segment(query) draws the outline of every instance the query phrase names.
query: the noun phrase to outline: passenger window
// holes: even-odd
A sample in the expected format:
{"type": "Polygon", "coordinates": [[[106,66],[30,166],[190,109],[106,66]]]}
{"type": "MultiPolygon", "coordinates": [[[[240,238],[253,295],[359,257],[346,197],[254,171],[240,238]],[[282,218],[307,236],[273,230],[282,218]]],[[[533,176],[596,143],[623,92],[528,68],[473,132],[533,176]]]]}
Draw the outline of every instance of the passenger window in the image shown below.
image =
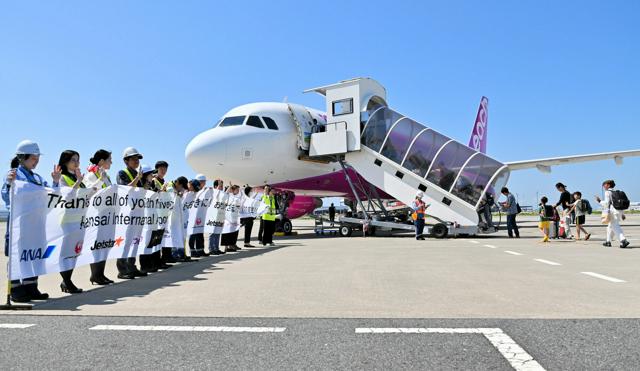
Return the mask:
{"type": "Polygon", "coordinates": [[[220,127],[233,126],[237,126],[242,125],[245,119],[245,116],[230,116],[232,117],[227,117],[223,119],[221,123],[219,125],[220,127]]]}
{"type": "Polygon", "coordinates": [[[268,117],[263,117],[263,119],[268,128],[272,130],[278,130],[278,126],[276,124],[274,120],[268,117]]]}
{"type": "Polygon", "coordinates": [[[264,126],[258,116],[249,116],[246,125],[251,126],[258,128],[264,128],[264,126]]]}

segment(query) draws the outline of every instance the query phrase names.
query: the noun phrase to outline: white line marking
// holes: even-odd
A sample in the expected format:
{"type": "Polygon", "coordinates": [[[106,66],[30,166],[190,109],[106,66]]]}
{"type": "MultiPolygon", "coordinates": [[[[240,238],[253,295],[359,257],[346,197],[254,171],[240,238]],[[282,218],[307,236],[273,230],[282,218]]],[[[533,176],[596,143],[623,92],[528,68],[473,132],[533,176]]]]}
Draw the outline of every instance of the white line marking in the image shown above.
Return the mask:
{"type": "Polygon", "coordinates": [[[489,248],[496,249],[497,247],[493,245],[485,244],[484,246],[489,248]]]}
{"type": "Polygon", "coordinates": [[[533,259],[536,261],[546,264],[554,266],[558,266],[562,265],[562,264],[555,262],[543,259],[533,259]]]}
{"type": "Polygon", "coordinates": [[[612,282],[617,283],[625,283],[626,281],[619,279],[611,277],[596,273],[592,272],[580,272],[583,274],[588,275],[593,277],[598,278],[612,282]]]}
{"type": "Polygon", "coordinates": [[[505,250],[504,252],[509,254],[514,255],[520,256],[524,254],[521,253],[508,250],[505,250]]]}
{"type": "Polygon", "coordinates": [[[5,324],[0,324],[0,328],[13,329],[22,329],[30,327],[35,326],[35,324],[26,324],[8,323],[3,323],[5,324]]]}
{"type": "Polygon", "coordinates": [[[479,244],[479,242],[474,240],[468,240],[469,243],[475,244],[479,244]]]}
{"type": "Polygon", "coordinates": [[[166,331],[199,332],[238,332],[261,333],[269,332],[273,333],[280,332],[284,332],[287,328],[275,327],[228,327],[216,326],[218,327],[210,326],[163,326],[149,325],[145,326],[125,325],[98,325],[89,329],[92,330],[101,330],[124,331],[166,331]]]}
{"type": "Polygon", "coordinates": [[[530,370],[542,371],[546,370],[509,336],[499,328],[355,328],[355,334],[379,334],[400,333],[405,334],[426,333],[449,334],[483,334],[501,354],[511,365],[514,369],[519,371],[530,370]]]}

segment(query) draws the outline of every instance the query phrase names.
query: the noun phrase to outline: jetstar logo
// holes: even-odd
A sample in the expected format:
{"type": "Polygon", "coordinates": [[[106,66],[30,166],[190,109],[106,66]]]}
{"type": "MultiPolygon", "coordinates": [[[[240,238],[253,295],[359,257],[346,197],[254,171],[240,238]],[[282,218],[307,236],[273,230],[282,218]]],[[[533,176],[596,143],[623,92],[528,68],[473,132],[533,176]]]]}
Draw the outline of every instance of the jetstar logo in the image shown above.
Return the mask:
{"type": "Polygon", "coordinates": [[[57,245],[50,245],[43,252],[42,248],[35,249],[31,249],[23,250],[20,257],[20,262],[24,262],[38,260],[45,259],[49,258],[55,249],[57,245]]]}
{"type": "Polygon", "coordinates": [[[113,248],[114,246],[119,247],[124,240],[122,237],[119,237],[115,240],[111,239],[100,241],[95,241],[94,245],[91,248],[91,250],[97,250],[113,248]]]}

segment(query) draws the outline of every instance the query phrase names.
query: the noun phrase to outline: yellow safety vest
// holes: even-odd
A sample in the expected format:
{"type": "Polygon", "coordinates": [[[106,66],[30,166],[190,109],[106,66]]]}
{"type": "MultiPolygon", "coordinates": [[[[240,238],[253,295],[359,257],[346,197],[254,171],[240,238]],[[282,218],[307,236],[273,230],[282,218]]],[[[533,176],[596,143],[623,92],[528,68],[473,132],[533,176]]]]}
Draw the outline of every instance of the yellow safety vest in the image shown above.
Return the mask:
{"type": "Polygon", "coordinates": [[[126,173],[130,180],[130,182],[133,182],[134,178],[132,174],[131,173],[128,168],[125,168],[124,171],[126,173]]]}
{"type": "Polygon", "coordinates": [[[275,197],[271,196],[264,195],[261,200],[269,206],[269,207],[266,213],[262,215],[262,219],[268,221],[275,221],[276,219],[276,214],[275,197]]]}
{"type": "MultiPolygon", "coordinates": [[[[67,185],[67,186],[72,187],[75,185],[76,181],[75,181],[70,177],[68,175],[62,174],[62,178],[67,185]]],[[[85,188],[84,184],[82,183],[80,183],[80,188],[85,188]]]]}
{"type": "MultiPolygon", "coordinates": [[[[100,171],[98,171],[94,173],[96,176],[98,180],[102,180],[102,175],[101,177],[100,171]]],[[[107,188],[107,186],[103,180],[102,188],[107,188]]],[[[109,179],[110,183],[111,183],[110,179],[107,174],[107,179],[109,179]]]]}

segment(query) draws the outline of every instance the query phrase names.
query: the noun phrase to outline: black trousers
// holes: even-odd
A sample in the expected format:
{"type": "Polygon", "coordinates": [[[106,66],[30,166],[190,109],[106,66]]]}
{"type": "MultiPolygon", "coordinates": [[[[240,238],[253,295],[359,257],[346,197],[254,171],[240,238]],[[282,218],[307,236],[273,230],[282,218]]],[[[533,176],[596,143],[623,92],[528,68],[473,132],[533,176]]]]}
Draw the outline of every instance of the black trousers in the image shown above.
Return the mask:
{"type": "Polygon", "coordinates": [[[106,261],[100,261],[102,262],[92,263],[90,265],[91,275],[91,279],[95,281],[97,281],[103,278],[105,278],[104,273],[106,266],[106,261]]]}
{"type": "Polygon", "coordinates": [[[258,241],[262,242],[263,238],[264,226],[264,220],[262,219],[260,219],[258,235],[258,241]]]}
{"type": "Polygon", "coordinates": [[[138,270],[136,266],[135,267],[136,260],[135,256],[130,258],[120,258],[116,260],[116,265],[119,273],[122,274],[131,274],[137,271],[138,270]]]}
{"type": "Polygon", "coordinates": [[[254,223],[254,218],[250,217],[246,217],[248,218],[242,218],[241,220],[241,224],[244,225],[245,230],[244,233],[244,244],[249,244],[251,239],[252,228],[254,223]]]}
{"type": "Polygon", "coordinates": [[[519,237],[519,232],[518,227],[516,221],[516,215],[518,214],[513,214],[511,215],[507,215],[507,228],[509,237],[513,237],[514,232],[516,237],[519,237]]]}
{"type": "Polygon", "coordinates": [[[196,256],[201,254],[204,253],[204,234],[202,233],[197,233],[189,236],[189,243],[190,251],[192,256],[196,256]]]}
{"type": "Polygon", "coordinates": [[[273,235],[275,231],[276,223],[275,221],[263,220],[263,234],[262,243],[264,244],[268,244],[273,242],[273,235]]]}

